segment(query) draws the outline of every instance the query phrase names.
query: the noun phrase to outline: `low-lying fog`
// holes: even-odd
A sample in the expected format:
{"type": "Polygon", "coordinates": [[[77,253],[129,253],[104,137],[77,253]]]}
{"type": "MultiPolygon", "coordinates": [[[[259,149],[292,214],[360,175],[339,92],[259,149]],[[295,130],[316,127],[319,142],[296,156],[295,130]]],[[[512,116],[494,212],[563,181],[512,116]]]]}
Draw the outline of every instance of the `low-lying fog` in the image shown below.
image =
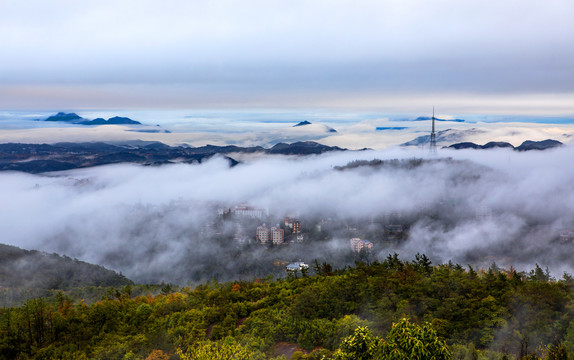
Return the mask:
{"type": "Polygon", "coordinates": [[[430,157],[418,151],[398,149],[382,151],[345,152],[298,158],[277,156],[254,158],[231,168],[223,158],[215,158],[202,164],[152,167],[118,165],[84,169],[41,176],[18,173],[0,173],[0,214],[1,242],[25,248],[55,252],[112,268],[136,281],[190,283],[215,277],[221,280],[282,274],[281,261],[311,261],[315,258],[341,266],[355,261],[349,246],[349,237],[366,238],[374,243],[372,258],[380,260],[396,250],[402,258],[409,259],[417,253],[425,253],[436,263],[450,261],[487,267],[494,261],[501,266],[529,270],[536,264],[549,267],[554,276],[560,277],[563,271],[573,272],[574,262],[570,255],[574,244],[566,232],[574,230],[574,169],[571,165],[574,148],[566,146],[558,149],[520,153],[508,150],[457,151],[439,150],[438,156],[430,157]],[[286,216],[296,216],[302,223],[305,242],[267,248],[255,243],[255,227],[265,222],[272,227],[286,216]],[[230,209],[242,203],[265,209],[268,215],[260,220],[235,218],[224,220],[217,210],[230,209]],[[341,170],[336,168],[353,160],[402,159],[406,161],[375,166],[360,166],[341,170]],[[387,224],[407,227],[405,239],[390,239],[378,236],[387,224]],[[424,162],[407,161],[422,155],[424,162]],[[244,245],[237,238],[247,240],[244,245]]]}

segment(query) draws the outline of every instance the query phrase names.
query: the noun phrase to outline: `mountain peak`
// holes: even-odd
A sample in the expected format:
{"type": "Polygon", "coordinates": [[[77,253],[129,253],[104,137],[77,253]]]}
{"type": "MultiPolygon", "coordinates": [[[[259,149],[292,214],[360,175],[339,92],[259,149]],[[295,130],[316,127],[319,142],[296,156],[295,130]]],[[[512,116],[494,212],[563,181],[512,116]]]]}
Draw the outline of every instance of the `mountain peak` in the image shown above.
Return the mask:
{"type": "Polygon", "coordinates": [[[312,131],[322,131],[327,132],[334,133],[338,132],[336,130],[326,125],[322,124],[314,124],[310,122],[305,120],[306,121],[302,121],[292,127],[304,127],[307,132],[307,130],[312,131]]]}
{"type": "Polygon", "coordinates": [[[551,148],[558,147],[563,145],[563,143],[559,141],[551,139],[546,139],[548,140],[538,141],[534,141],[528,140],[524,141],[521,145],[516,148],[516,150],[520,151],[537,150],[543,150],[551,148]]]}
{"type": "Polygon", "coordinates": [[[50,121],[54,122],[58,121],[65,122],[73,122],[82,120],[84,119],[75,113],[69,113],[59,112],[55,115],[53,115],[47,118],[45,121],[50,121]]]}

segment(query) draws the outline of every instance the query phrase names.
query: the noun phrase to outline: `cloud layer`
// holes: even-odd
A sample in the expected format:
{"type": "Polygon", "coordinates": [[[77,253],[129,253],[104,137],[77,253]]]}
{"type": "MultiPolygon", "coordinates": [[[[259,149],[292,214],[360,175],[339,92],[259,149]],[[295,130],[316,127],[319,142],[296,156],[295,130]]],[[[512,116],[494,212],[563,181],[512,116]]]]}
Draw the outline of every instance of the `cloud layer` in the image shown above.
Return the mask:
{"type": "Polygon", "coordinates": [[[407,258],[419,252],[428,254],[435,261],[449,261],[485,265],[494,260],[501,265],[528,268],[536,263],[549,267],[556,274],[574,269],[568,255],[573,244],[558,241],[561,232],[574,229],[574,170],[565,165],[573,155],[570,146],[551,151],[520,153],[502,150],[474,151],[440,151],[453,159],[429,159],[416,166],[406,166],[416,153],[398,150],[374,152],[347,152],[304,158],[264,157],[230,168],[224,159],[214,159],[204,164],[145,167],[122,165],[78,170],[47,177],[5,172],[0,175],[2,203],[0,225],[4,230],[2,242],[27,248],[57,252],[110,267],[137,281],[169,281],[181,283],[217,277],[224,279],[265,275],[274,260],[323,259],[341,265],[354,261],[348,249],[349,236],[370,237],[387,224],[400,223],[410,226],[408,241],[386,242],[379,238],[369,238],[375,243],[376,257],[384,257],[394,250],[407,258]],[[285,215],[298,214],[307,230],[321,220],[329,219],[331,229],[322,241],[268,250],[259,246],[240,248],[232,238],[238,233],[253,239],[251,228],[259,222],[218,224],[217,208],[230,208],[243,202],[268,209],[268,223],[280,222],[285,215]],[[333,168],[357,159],[375,159],[407,159],[401,166],[362,167],[340,171],[333,168]]]}
{"type": "MultiPolygon", "coordinates": [[[[25,111],[6,111],[0,113],[0,142],[41,143],[111,141],[123,142],[133,140],[158,141],[171,145],[203,146],[207,144],[270,147],[279,142],[314,141],[327,145],[351,149],[382,149],[406,143],[422,135],[427,135],[431,128],[430,121],[414,121],[420,114],[431,115],[432,106],[417,114],[391,114],[356,112],[310,111],[236,111],[208,110],[137,111],[133,110],[113,111],[90,110],[76,112],[86,118],[124,116],[142,122],[145,126],[87,126],[31,120],[48,118],[54,111],[40,111],[33,113],[25,111]],[[294,127],[298,122],[311,121],[311,125],[294,127]],[[337,132],[330,132],[329,128],[334,128],[337,132]]],[[[470,141],[481,144],[491,141],[506,141],[518,147],[525,140],[539,141],[552,138],[567,144],[574,134],[574,125],[571,117],[542,117],[487,115],[444,115],[436,113],[442,119],[463,118],[465,122],[438,121],[436,128],[439,132],[448,130],[449,137],[438,136],[439,146],[448,146],[456,142],[470,141]]],[[[420,157],[426,151],[421,148],[420,157]]]]}

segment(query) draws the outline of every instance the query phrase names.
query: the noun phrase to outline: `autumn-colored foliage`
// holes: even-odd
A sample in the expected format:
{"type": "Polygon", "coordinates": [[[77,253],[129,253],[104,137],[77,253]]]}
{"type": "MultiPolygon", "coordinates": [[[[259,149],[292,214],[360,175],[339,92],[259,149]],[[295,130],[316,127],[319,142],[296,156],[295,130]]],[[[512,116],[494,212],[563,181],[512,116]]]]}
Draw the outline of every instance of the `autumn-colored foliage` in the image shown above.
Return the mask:
{"type": "Polygon", "coordinates": [[[161,350],[154,350],[144,359],[147,360],[169,360],[169,356],[166,354],[161,350]]]}

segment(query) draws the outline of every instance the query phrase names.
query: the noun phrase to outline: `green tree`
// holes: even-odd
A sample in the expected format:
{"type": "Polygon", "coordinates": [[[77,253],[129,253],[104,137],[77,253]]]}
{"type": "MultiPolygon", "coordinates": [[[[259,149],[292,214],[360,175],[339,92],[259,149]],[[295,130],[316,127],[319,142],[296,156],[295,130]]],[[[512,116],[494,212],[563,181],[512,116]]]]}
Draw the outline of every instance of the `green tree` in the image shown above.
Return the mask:
{"type": "Polygon", "coordinates": [[[436,332],[429,323],[424,323],[423,325],[419,325],[409,322],[408,318],[404,318],[393,325],[386,340],[382,342],[378,352],[378,358],[386,360],[422,360],[426,359],[441,360],[447,360],[452,358],[451,354],[445,342],[440,340],[436,332]]]}
{"type": "Polygon", "coordinates": [[[181,360],[227,360],[231,359],[236,360],[253,360],[264,359],[264,355],[258,351],[245,346],[235,341],[234,338],[229,337],[224,340],[219,342],[207,341],[197,344],[189,348],[187,352],[183,352],[181,349],[177,349],[177,354],[181,360]]]}
{"type": "Polygon", "coordinates": [[[548,353],[545,358],[545,360],[568,360],[568,356],[565,345],[564,344],[561,344],[557,345],[553,345],[548,349],[548,353]]]}
{"type": "Polygon", "coordinates": [[[372,359],[377,349],[380,345],[380,339],[373,337],[370,330],[366,327],[358,327],[353,334],[343,340],[339,349],[335,354],[334,358],[337,360],[367,360],[372,359]]]}
{"type": "Polygon", "coordinates": [[[355,330],[354,334],[344,339],[336,353],[334,358],[337,360],[349,360],[353,359],[364,360],[376,359],[389,360],[424,360],[428,359],[437,360],[449,360],[453,358],[445,342],[439,339],[435,331],[429,323],[419,325],[412,323],[407,319],[403,318],[398,322],[393,324],[392,328],[388,335],[386,341],[372,336],[370,330],[365,327],[360,327],[355,330]]]}

